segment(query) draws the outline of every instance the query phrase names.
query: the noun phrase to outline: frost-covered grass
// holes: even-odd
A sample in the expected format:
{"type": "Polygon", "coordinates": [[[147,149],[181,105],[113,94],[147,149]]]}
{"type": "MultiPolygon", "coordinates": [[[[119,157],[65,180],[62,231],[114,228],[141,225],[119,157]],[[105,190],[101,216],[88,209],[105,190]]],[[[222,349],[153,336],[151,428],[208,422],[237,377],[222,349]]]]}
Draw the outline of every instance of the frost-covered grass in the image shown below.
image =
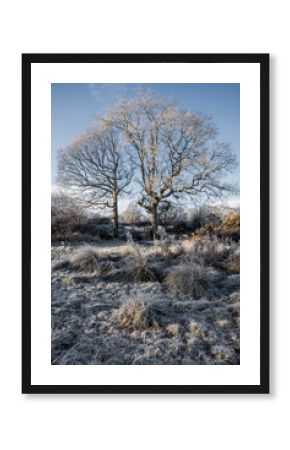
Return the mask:
{"type": "Polygon", "coordinates": [[[195,242],[191,238],[181,241],[144,242],[138,245],[133,242],[115,241],[99,242],[89,246],[73,245],[52,247],[52,364],[239,364],[239,244],[230,241],[206,238],[195,242]]]}
{"type": "Polygon", "coordinates": [[[178,297],[188,295],[197,300],[204,297],[207,298],[211,298],[217,290],[215,287],[215,282],[218,278],[219,274],[210,268],[200,266],[180,263],[180,264],[172,267],[169,271],[165,279],[165,283],[168,289],[178,297]]]}

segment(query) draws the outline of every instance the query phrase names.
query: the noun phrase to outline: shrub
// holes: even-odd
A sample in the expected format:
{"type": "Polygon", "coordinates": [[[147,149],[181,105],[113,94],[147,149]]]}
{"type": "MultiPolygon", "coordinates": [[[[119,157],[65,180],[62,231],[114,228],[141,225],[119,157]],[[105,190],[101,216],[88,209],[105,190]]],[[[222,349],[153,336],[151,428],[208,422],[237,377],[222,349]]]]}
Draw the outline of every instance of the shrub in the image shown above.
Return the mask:
{"type": "Polygon", "coordinates": [[[134,241],[138,241],[139,242],[148,239],[150,239],[150,233],[147,231],[143,231],[134,229],[130,231],[130,232],[134,241]]]}
{"type": "Polygon", "coordinates": [[[216,280],[216,273],[209,269],[197,266],[193,266],[189,264],[181,264],[170,269],[165,279],[165,283],[168,289],[173,293],[179,296],[184,296],[189,295],[195,299],[199,299],[203,297],[211,297],[215,295],[216,289],[213,282],[216,280]]]}
{"type": "Polygon", "coordinates": [[[218,227],[216,231],[218,235],[222,236],[226,236],[230,238],[235,241],[239,241],[240,237],[240,210],[234,212],[232,212],[227,215],[220,226],[218,227]]]}
{"type": "Polygon", "coordinates": [[[225,216],[223,220],[218,224],[211,221],[203,224],[200,228],[195,231],[195,236],[206,236],[212,234],[218,237],[223,238],[229,238],[234,241],[238,242],[240,239],[240,212],[238,209],[237,211],[231,212],[225,216]]]}
{"type": "Polygon", "coordinates": [[[185,210],[184,208],[171,203],[162,202],[164,203],[160,203],[158,212],[159,218],[159,223],[163,226],[173,226],[177,224],[181,220],[186,220],[186,215],[185,210]]]}
{"type": "Polygon", "coordinates": [[[232,212],[227,215],[224,220],[221,227],[222,228],[226,231],[234,232],[235,231],[240,231],[240,210],[237,211],[233,212],[232,212]]]}
{"type": "Polygon", "coordinates": [[[181,219],[175,222],[172,228],[172,230],[176,235],[186,234],[193,231],[193,230],[191,226],[188,221],[184,220],[185,219],[181,219]]]}
{"type": "Polygon", "coordinates": [[[68,231],[62,232],[64,231],[59,231],[52,234],[52,241],[56,241],[61,242],[59,241],[64,241],[68,243],[85,242],[98,242],[101,240],[100,239],[97,235],[93,235],[88,233],[74,232],[68,231]]]}
{"type": "Polygon", "coordinates": [[[51,227],[52,239],[57,240],[61,237],[65,237],[69,236],[72,232],[79,231],[81,224],[84,219],[85,215],[83,208],[78,204],[76,200],[61,192],[53,194],[51,198],[51,227]]]}
{"type": "Polygon", "coordinates": [[[97,215],[97,216],[92,217],[85,220],[80,227],[80,231],[85,234],[90,235],[94,238],[96,237],[100,239],[108,239],[108,240],[113,238],[112,226],[110,222],[110,219],[105,217],[101,217],[97,215]]]}
{"type": "Polygon", "coordinates": [[[111,219],[108,217],[103,217],[97,216],[97,223],[101,225],[108,224],[106,225],[110,225],[111,223],[111,219]]]}
{"type": "Polygon", "coordinates": [[[97,225],[96,227],[96,231],[97,235],[100,239],[109,240],[113,239],[113,234],[111,225],[105,224],[101,225],[97,225]]]}
{"type": "Polygon", "coordinates": [[[96,213],[93,217],[89,217],[84,220],[83,221],[80,227],[80,231],[83,233],[87,233],[93,235],[95,235],[97,232],[98,225],[101,225],[110,223],[110,219],[101,217],[97,214],[96,213]]]}
{"type": "Polygon", "coordinates": [[[189,221],[193,230],[194,231],[198,230],[202,228],[213,228],[221,224],[222,221],[221,216],[214,208],[203,206],[200,207],[195,209],[191,214],[189,221]]]}

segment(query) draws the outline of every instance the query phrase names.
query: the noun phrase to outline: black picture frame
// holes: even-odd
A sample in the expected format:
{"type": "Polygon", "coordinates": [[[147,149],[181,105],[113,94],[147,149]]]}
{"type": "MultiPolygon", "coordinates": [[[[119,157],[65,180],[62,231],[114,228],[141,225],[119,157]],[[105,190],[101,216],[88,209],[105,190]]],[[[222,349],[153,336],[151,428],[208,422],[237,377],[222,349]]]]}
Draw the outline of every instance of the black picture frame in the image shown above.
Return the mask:
{"type": "Polygon", "coordinates": [[[269,54],[22,54],[22,207],[22,393],[72,394],[248,394],[269,393],[269,58],[269,54]],[[76,63],[80,64],[85,63],[188,63],[192,64],[199,63],[258,63],[260,67],[260,234],[260,372],[260,384],[256,385],[120,385],[31,385],[31,274],[31,229],[31,67],[32,63],[76,63]]]}

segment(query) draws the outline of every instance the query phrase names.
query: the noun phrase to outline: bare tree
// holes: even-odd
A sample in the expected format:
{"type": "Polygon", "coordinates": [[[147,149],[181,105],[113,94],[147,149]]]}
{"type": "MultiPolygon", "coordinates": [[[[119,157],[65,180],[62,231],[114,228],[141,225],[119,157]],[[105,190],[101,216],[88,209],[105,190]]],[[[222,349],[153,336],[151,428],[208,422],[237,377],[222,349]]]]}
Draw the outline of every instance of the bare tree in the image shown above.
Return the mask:
{"type": "Polygon", "coordinates": [[[140,223],[145,218],[140,209],[134,202],[130,202],[128,206],[124,212],[122,214],[122,220],[127,224],[131,224],[131,225],[140,223]]]}
{"type": "Polygon", "coordinates": [[[108,208],[112,209],[112,223],[114,236],[118,236],[118,198],[126,189],[130,183],[132,174],[132,170],[129,163],[125,159],[124,149],[118,131],[109,126],[98,126],[75,141],[74,144],[65,149],[60,151],[58,157],[58,177],[61,184],[67,187],[84,202],[87,206],[91,207],[108,208]]]}
{"type": "Polygon", "coordinates": [[[172,103],[148,93],[141,93],[134,99],[121,101],[117,106],[110,111],[104,119],[105,123],[110,124],[124,133],[132,149],[132,157],[139,170],[139,178],[142,188],[141,198],[138,203],[150,213],[153,233],[155,234],[158,223],[158,207],[163,201],[167,202],[174,197],[204,195],[208,197],[220,197],[225,193],[232,190],[232,186],[223,180],[224,176],[235,167],[235,158],[228,144],[216,142],[217,131],[211,119],[201,114],[181,110],[172,103]]]}

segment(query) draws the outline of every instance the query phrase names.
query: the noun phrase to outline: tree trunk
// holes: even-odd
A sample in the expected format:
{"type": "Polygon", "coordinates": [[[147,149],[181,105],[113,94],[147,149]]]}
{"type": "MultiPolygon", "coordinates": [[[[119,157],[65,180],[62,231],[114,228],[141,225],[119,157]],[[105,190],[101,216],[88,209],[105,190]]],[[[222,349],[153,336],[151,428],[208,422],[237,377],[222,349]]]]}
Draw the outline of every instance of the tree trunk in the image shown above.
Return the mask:
{"type": "Polygon", "coordinates": [[[152,227],[151,229],[152,239],[155,239],[156,237],[156,235],[158,224],[157,208],[158,204],[157,202],[152,202],[151,209],[151,223],[152,227]]]}
{"type": "Polygon", "coordinates": [[[112,222],[113,234],[114,238],[117,238],[118,236],[118,204],[117,191],[113,191],[112,199],[113,201],[113,205],[112,222]]]}

